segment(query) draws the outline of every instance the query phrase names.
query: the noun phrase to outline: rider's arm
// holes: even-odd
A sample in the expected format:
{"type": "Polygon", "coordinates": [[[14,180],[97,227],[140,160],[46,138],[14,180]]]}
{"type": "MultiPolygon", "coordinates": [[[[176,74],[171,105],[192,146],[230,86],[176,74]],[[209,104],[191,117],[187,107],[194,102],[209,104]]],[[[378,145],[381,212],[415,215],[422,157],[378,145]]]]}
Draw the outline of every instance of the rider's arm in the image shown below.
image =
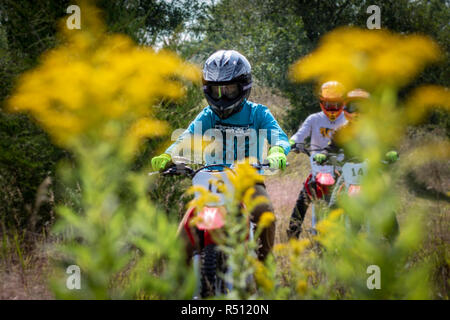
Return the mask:
{"type": "Polygon", "coordinates": [[[304,143],[306,138],[307,138],[311,136],[313,119],[312,115],[310,115],[303,123],[301,127],[299,129],[291,138],[291,140],[295,141],[295,143],[304,143]]]}
{"type": "Polygon", "coordinates": [[[258,118],[260,121],[259,129],[267,129],[267,138],[268,142],[272,147],[277,146],[281,147],[286,155],[290,152],[290,145],[289,140],[286,134],[282,129],[268,108],[264,106],[260,106],[258,118]]]}
{"type": "Polygon", "coordinates": [[[186,143],[191,147],[191,141],[192,137],[200,136],[197,138],[201,139],[206,130],[211,129],[213,121],[213,116],[212,111],[209,107],[205,107],[190,124],[186,130],[181,134],[173,144],[166,149],[165,153],[171,155],[178,152],[178,147],[186,143]]]}

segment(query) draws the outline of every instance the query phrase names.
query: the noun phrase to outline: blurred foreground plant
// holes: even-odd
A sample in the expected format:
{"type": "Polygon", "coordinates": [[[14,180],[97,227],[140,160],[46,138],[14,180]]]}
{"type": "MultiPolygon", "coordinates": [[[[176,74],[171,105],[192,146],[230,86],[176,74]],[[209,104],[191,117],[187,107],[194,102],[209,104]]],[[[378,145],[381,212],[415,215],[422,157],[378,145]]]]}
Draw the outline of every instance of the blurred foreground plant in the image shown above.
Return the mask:
{"type": "MultiPolygon", "coordinates": [[[[274,212],[263,212],[253,229],[250,223],[252,213],[256,207],[269,201],[263,196],[255,195],[255,185],[264,182],[264,178],[250,163],[248,158],[246,162],[238,164],[231,170],[226,171],[230,185],[211,180],[211,182],[216,184],[217,190],[225,197],[224,210],[226,212],[224,228],[215,233],[214,238],[219,248],[226,256],[227,273],[218,276],[223,277],[227,283],[232,285],[232,290],[227,293],[226,299],[251,299],[259,296],[256,286],[261,290],[268,293],[272,291],[275,284],[267,277],[268,269],[257,259],[257,251],[259,244],[258,238],[263,230],[271,225],[275,219],[274,212]],[[253,238],[249,235],[254,232],[253,238]]],[[[200,212],[206,204],[217,201],[217,196],[200,186],[192,186],[189,193],[199,192],[199,196],[190,202],[190,206],[196,207],[196,212],[200,212]]],[[[199,222],[200,217],[193,219],[194,223],[199,222]]]]}
{"type": "Polygon", "coordinates": [[[62,44],[45,54],[39,66],[23,75],[20,79],[15,92],[8,102],[10,112],[29,112],[50,135],[54,142],[71,151],[75,157],[81,190],[80,208],[77,212],[67,206],[60,206],[57,211],[60,216],[54,231],[63,236],[63,244],[57,248],[66,264],[77,264],[81,270],[81,290],[68,290],[65,286],[67,276],[62,268],[52,283],[57,298],[189,298],[192,294],[195,282],[192,274],[185,267],[183,250],[176,236],[176,225],[169,222],[166,215],[158,213],[146,197],[148,182],[145,173],[132,173],[130,169],[135,155],[144,139],[163,135],[167,129],[166,124],[154,118],[151,106],[163,99],[173,99],[181,97],[184,91],[180,79],[195,80],[200,76],[195,67],[184,63],[172,53],[154,51],[150,48],[136,46],[130,39],[122,35],[107,34],[96,8],[82,1],[83,23],[81,30],[68,30],[63,27],[61,34],[62,44]]]}
{"type": "MultiPolygon", "coordinates": [[[[313,291],[320,292],[321,298],[349,298],[418,299],[431,297],[430,277],[432,265],[427,261],[413,261],[414,255],[421,250],[424,240],[426,213],[412,207],[396,236],[394,216],[399,206],[399,196],[396,192],[397,181],[403,170],[430,160],[447,160],[450,155],[450,146],[447,141],[439,145],[425,146],[407,155],[403,155],[397,166],[388,166],[382,163],[385,154],[404,139],[407,127],[420,121],[430,107],[440,106],[449,109],[449,89],[433,86],[425,86],[415,89],[406,102],[399,102],[399,90],[413,79],[428,63],[437,61],[440,56],[439,47],[427,37],[415,35],[407,36],[393,34],[384,30],[364,30],[353,28],[340,28],[326,35],[317,50],[293,65],[292,74],[297,81],[316,80],[320,83],[331,80],[341,81],[347,89],[362,88],[371,93],[370,99],[361,104],[361,114],[359,118],[344,128],[337,137],[349,154],[368,161],[368,171],[363,180],[362,193],[355,197],[341,196],[339,203],[344,217],[337,218],[337,212],[333,212],[316,226],[320,234],[316,238],[321,247],[317,269],[323,276],[319,284],[309,277],[309,283],[315,284],[315,289],[307,296],[314,297],[313,291]],[[369,289],[366,282],[370,275],[366,271],[370,265],[377,265],[381,271],[381,289],[369,289]]],[[[305,270],[296,270],[292,263],[292,274],[302,274],[305,270]]]]}
{"type": "MultiPolygon", "coordinates": [[[[317,225],[318,235],[307,239],[294,240],[274,247],[278,265],[283,264],[275,273],[274,261],[270,259],[264,264],[252,258],[245,242],[245,224],[230,220],[229,226],[230,234],[222,243],[222,248],[229,256],[229,263],[233,271],[232,280],[237,288],[230,296],[234,298],[251,297],[279,298],[386,299],[422,299],[431,297],[432,260],[415,258],[424,245],[426,213],[413,207],[404,218],[399,233],[395,214],[399,208],[399,196],[396,192],[399,177],[412,167],[431,160],[447,160],[450,155],[450,146],[448,142],[425,146],[403,155],[396,165],[383,164],[385,154],[401,143],[408,127],[420,121],[431,107],[450,107],[448,89],[435,86],[423,86],[415,89],[405,101],[399,101],[399,91],[413,79],[426,65],[439,59],[440,55],[439,48],[427,37],[396,35],[384,30],[363,30],[352,28],[341,28],[326,35],[317,50],[295,64],[292,69],[293,79],[302,81],[315,80],[320,83],[332,80],[342,81],[348,91],[359,87],[371,93],[371,98],[361,104],[360,117],[341,130],[336,138],[342,143],[349,156],[367,160],[368,170],[363,179],[361,195],[350,197],[342,194],[338,202],[340,208],[318,215],[327,217],[317,225]],[[260,289],[253,295],[249,295],[242,285],[246,276],[253,273],[260,289]],[[368,282],[372,265],[380,268],[381,289],[371,289],[368,282]]],[[[237,203],[249,198],[251,188],[243,193],[239,190],[246,190],[246,170],[235,176],[233,184],[238,191],[229,201],[231,213],[236,212],[237,203]]]]}

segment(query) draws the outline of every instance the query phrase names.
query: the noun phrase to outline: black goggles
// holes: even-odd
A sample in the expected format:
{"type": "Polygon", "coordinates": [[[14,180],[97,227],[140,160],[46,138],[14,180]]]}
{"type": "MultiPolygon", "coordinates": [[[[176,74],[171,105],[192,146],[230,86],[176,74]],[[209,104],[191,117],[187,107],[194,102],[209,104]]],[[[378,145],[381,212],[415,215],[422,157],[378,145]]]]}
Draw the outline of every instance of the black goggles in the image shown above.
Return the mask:
{"type": "Polygon", "coordinates": [[[348,113],[354,113],[359,111],[359,107],[357,103],[358,102],[348,102],[344,108],[344,112],[345,111],[348,113]]]}
{"type": "Polygon", "coordinates": [[[219,85],[207,85],[208,90],[210,95],[213,99],[218,100],[224,98],[231,100],[236,98],[239,96],[240,92],[240,88],[239,84],[235,83],[231,84],[219,85]]]}

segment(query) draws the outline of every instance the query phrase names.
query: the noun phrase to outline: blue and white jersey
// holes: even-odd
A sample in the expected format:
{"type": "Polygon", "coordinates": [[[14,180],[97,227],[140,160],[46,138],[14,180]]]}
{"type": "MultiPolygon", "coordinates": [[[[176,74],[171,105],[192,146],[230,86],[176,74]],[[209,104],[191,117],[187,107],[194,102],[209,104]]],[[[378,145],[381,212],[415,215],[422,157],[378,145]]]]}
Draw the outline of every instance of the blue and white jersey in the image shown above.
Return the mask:
{"type": "Polygon", "coordinates": [[[191,149],[191,140],[194,136],[194,152],[201,148],[203,151],[203,159],[206,164],[225,164],[230,165],[237,161],[247,158],[256,158],[259,162],[263,162],[264,150],[264,142],[267,141],[270,146],[281,146],[287,155],[291,149],[288,138],[266,106],[254,103],[246,100],[241,111],[232,115],[226,119],[220,119],[212,110],[209,106],[203,109],[189,126],[165,152],[174,156],[180,155],[181,150],[191,149]]]}

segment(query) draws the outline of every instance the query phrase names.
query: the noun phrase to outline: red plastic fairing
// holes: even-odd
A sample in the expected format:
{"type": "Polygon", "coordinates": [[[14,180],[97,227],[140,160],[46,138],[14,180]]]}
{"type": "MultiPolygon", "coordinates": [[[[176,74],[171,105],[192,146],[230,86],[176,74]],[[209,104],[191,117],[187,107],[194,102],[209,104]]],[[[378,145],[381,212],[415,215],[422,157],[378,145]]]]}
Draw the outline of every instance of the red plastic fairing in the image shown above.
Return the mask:
{"type": "Polygon", "coordinates": [[[353,196],[359,194],[361,190],[361,186],[359,185],[350,185],[348,191],[349,196],[353,196]]]}
{"type": "MultiPolygon", "coordinates": [[[[315,194],[318,198],[322,198],[325,194],[328,194],[329,190],[327,186],[328,185],[323,185],[317,181],[317,175],[316,178],[316,187],[315,194]]],[[[304,184],[304,186],[309,197],[313,199],[313,195],[310,189],[309,183],[312,177],[312,174],[310,174],[306,180],[304,184]]]]}
{"type": "Polygon", "coordinates": [[[216,207],[204,207],[200,213],[198,215],[200,221],[196,224],[198,229],[201,230],[209,230],[218,229],[222,227],[225,223],[224,217],[221,211],[216,207]]]}
{"type": "Polygon", "coordinates": [[[327,173],[318,173],[316,177],[316,181],[320,184],[324,186],[329,186],[334,185],[335,181],[335,180],[331,174],[327,173]]]}

